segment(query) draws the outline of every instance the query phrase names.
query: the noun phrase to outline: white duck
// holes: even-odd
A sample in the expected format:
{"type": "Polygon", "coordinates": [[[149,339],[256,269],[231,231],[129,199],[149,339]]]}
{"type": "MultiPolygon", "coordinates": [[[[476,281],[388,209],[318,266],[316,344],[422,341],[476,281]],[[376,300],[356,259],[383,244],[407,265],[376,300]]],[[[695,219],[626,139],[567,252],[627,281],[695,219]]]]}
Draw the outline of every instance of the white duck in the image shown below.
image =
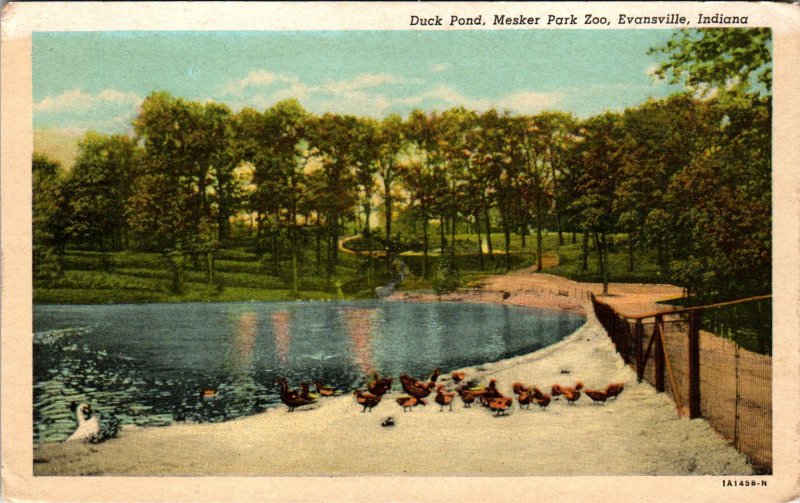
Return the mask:
{"type": "Polygon", "coordinates": [[[95,442],[99,440],[100,432],[100,423],[97,416],[93,414],[90,404],[82,403],[78,404],[74,403],[69,408],[75,413],[78,426],[76,430],[64,442],[78,441],[87,442],[95,442]]]}

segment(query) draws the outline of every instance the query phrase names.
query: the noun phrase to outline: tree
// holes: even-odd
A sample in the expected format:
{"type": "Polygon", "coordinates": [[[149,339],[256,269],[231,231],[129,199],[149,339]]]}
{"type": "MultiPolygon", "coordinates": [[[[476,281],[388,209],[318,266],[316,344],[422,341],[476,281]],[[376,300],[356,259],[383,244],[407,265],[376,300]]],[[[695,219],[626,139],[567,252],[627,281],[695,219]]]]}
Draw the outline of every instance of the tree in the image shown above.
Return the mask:
{"type": "Polygon", "coordinates": [[[61,179],[63,175],[60,163],[51,159],[44,154],[34,153],[32,161],[32,215],[33,219],[32,234],[33,260],[33,277],[37,280],[49,280],[57,278],[62,275],[63,271],[59,257],[63,253],[66,240],[65,223],[66,216],[61,179]]]}
{"type": "Polygon", "coordinates": [[[663,54],[666,58],[656,70],[656,75],[673,83],[682,83],[706,96],[713,92],[734,97],[742,97],[752,101],[768,98],[771,94],[772,68],[771,49],[772,43],[770,28],[716,28],[708,29],[678,30],[665,45],[652,48],[649,54],[663,54]]]}
{"type": "Polygon", "coordinates": [[[620,119],[619,115],[608,112],[602,115],[590,118],[584,124],[582,132],[584,137],[578,146],[582,162],[582,171],[576,188],[580,196],[571,204],[579,216],[584,233],[593,232],[595,246],[598,258],[599,272],[602,278],[604,295],[608,293],[609,276],[608,265],[608,236],[614,230],[615,220],[614,206],[615,200],[615,187],[619,179],[620,165],[618,147],[620,143],[620,119]]]}
{"type": "MultiPolygon", "coordinates": [[[[429,259],[429,221],[437,213],[441,214],[436,196],[442,193],[441,173],[438,168],[441,161],[438,139],[439,116],[435,113],[429,115],[419,110],[414,110],[410,114],[405,124],[406,128],[406,136],[414,147],[410,154],[415,160],[406,164],[403,177],[412,194],[413,203],[417,213],[423,220],[423,277],[427,278],[430,272],[429,259]]],[[[445,247],[445,240],[442,225],[440,221],[441,245],[442,252],[445,247]]]]}
{"type": "Polygon", "coordinates": [[[355,204],[356,198],[354,179],[354,170],[357,152],[351,138],[351,133],[356,130],[358,120],[355,116],[333,114],[329,113],[309,120],[309,136],[312,155],[321,167],[323,174],[323,192],[316,195],[316,197],[324,228],[328,237],[326,277],[329,285],[338,263],[338,242],[344,220],[351,216],[351,211],[355,204]]]}
{"type": "Polygon", "coordinates": [[[140,152],[134,142],[130,138],[119,135],[103,135],[90,131],[83,136],[79,143],[79,153],[71,172],[65,183],[65,192],[68,196],[69,217],[66,231],[74,241],[97,250],[120,250],[127,245],[127,216],[125,212],[125,203],[130,196],[133,182],[138,172],[140,152]]]}
{"type": "Polygon", "coordinates": [[[676,245],[669,265],[672,276],[694,296],[721,298],[768,292],[771,284],[771,156],[770,112],[766,107],[724,107],[726,119],[714,135],[704,138],[691,162],[675,175],[666,196],[671,210],[677,217],[671,238],[676,245]]]}
{"type": "MultiPolygon", "coordinates": [[[[255,188],[249,207],[257,213],[258,224],[257,237],[257,250],[261,251],[261,238],[264,224],[271,214],[276,230],[284,229],[289,243],[291,259],[291,275],[292,291],[296,296],[299,292],[299,259],[300,215],[307,195],[306,176],[304,170],[308,161],[307,134],[309,115],[296,100],[285,100],[277,103],[263,113],[259,113],[251,109],[243,109],[235,119],[234,136],[235,150],[243,161],[250,163],[254,166],[253,180],[255,188]]],[[[272,261],[277,266],[279,252],[276,245],[277,234],[273,232],[272,261]]]]}
{"type": "Polygon", "coordinates": [[[394,198],[393,194],[398,156],[405,149],[406,141],[403,132],[403,122],[400,116],[393,114],[388,116],[380,123],[378,131],[378,161],[377,168],[382,181],[383,190],[385,225],[387,270],[391,267],[394,251],[392,237],[393,207],[394,198]]]}
{"type": "Polygon", "coordinates": [[[367,285],[372,286],[373,260],[373,246],[371,224],[373,189],[375,182],[375,176],[378,170],[378,164],[381,158],[378,134],[378,124],[373,119],[360,119],[354,124],[351,134],[351,140],[354,144],[355,180],[360,190],[360,205],[365,217],[363,235],[366,240],[368,249],[367,285]]]}

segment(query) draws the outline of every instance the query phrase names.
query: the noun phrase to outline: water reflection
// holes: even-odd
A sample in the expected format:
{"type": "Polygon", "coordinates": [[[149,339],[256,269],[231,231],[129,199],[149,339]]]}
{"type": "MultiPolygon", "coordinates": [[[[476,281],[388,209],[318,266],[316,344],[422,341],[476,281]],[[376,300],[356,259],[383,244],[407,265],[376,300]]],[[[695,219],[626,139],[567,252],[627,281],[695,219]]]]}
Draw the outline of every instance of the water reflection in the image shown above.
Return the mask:
{"type": "Polygon", "coordinates": [[[291,318],[291,313],[287,311],[277,311],[271,314],[276,351],[280,363],[284,365],[288,363],[291,338],[290,334],[289,325],[291,318]]]}
{"type": "Polygon", "coordinates": [[[351,344],[351,348],[354,360],[363,375],[370,375],[375,368],[374,355],[371,341],[374,327],[374,321],[379,311],[374,308],[343,308],[341,311],[345,321],[346,332],[351,344]]]}
{"type": "Polygon", "coordinates": [[[219,421],[251,414],[279,402],[275,379],[283,375],[294,385],[317,378],[345,390],[363,385],[363,377],[375,370],[394,378],[402,373],[423,377],[436,367],[446,371],[528,352],[558,341],[583,323],[579,316],[518,308],[468,304],[396,303],[370,301],[330,303],[301,302],[283,303],[179,304],[76,306],[34,306],[34,420],[36,441],[62,441],[76,427],[68,405],[73,401],[88,401],[100,412],[113,413],[122,423],[149,426],[169,424],[174,421],[219,421]],[[205,399],[201,390],[218,391],[205,399]]]}

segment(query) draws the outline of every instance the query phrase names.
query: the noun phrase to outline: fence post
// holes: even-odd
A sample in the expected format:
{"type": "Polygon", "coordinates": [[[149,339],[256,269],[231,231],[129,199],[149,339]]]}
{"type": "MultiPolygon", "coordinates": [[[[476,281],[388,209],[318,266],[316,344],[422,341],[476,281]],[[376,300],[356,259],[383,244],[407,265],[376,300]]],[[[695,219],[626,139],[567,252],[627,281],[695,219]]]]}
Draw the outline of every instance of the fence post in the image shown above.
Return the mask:
{"type": "Polygon", "coordinates": [[[654,358],[655,362],[655,387],[658,392],[665,392],[665,356],[662,338],[659,333],[659,331],[663,331],[663,315],[657,315],[655,319],[654,329],[655,345],[654,358]]]}
{"type": "Polygon", "coordinates": [[[701,405],[700,378],[699,328],[700,326],[700,313],[697,311],[690,311],[689,316],[688,360],[689,366],[689,418],[696,418],[702,416],[701,405]]]}
{"type": "Polygon", "coordinates": [[[643,350],[644,327],[641,319],[637,319],[635,326],[636,361],[637,379],[640,383],[643,379],[644,366],[643,357],[644,359],[643,350]]]}

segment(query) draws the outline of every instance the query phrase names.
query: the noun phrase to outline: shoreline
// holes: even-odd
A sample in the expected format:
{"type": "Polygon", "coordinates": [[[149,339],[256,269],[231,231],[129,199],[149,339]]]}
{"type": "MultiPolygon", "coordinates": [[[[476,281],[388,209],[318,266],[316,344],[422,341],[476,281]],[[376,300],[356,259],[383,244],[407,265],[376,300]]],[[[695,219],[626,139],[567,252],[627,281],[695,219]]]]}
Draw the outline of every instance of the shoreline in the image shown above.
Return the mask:
{"type": "MultiPolygon", "coordinates": [[[[573,333],[557,343],[529,354],[463,369],[468,378],[497,379],[500,391],[511,397],[510,383],[519,381],[548,390],[552,383],[571,384],[580,378],[589,388],[600,388],[611,382],[624,381],[626,390],[618,399],[599,406],[584,396],[572,407],[563,400],[553,401],[547,409],[520,409],[515,402],[507,416],[496,417],[483,407],[464,408],[456,396],[452,412],[441,412],[430,396],[429,405],[405,414],[394,401],[403,391],[392,390],[372,413],[362,413],[350,395],[319,399],[315,405],[290,414],[285,407],[272,408],[262,413],[221,423],[175,424],[165,427],[125,428],[119,437],[98,445],[74,443],[44,444],[34,447],[34,475],[150,475],[333,476],[376,475],[471,476],[752,474],[752,469],[744,456],[724,441],[705,420],[678,417],[671,399],[645,383],[637,383],[634,371],[623,363],[605,332],[580,298],[534,291],[548,281],[551,287],[565,286],[561,280],[524,271],[489,279],[480,291],[462,291],[442,297],[442,301],[481,301],[534,307],[582,310],[588,321],[573,333]],[[384,428],[379,424],[389,415],[397,422],[394,427],[384,428]],[[497,292],[511,292],[507,300],[497,292]]],[[[645,306],[676,287],[661,287],[614,299],[645,306]]],[[[389,301],[433,301],[436,295],[395,292],[389,301]]],[[[452,389],[448,375],[440,380],[452,389]]]]}

